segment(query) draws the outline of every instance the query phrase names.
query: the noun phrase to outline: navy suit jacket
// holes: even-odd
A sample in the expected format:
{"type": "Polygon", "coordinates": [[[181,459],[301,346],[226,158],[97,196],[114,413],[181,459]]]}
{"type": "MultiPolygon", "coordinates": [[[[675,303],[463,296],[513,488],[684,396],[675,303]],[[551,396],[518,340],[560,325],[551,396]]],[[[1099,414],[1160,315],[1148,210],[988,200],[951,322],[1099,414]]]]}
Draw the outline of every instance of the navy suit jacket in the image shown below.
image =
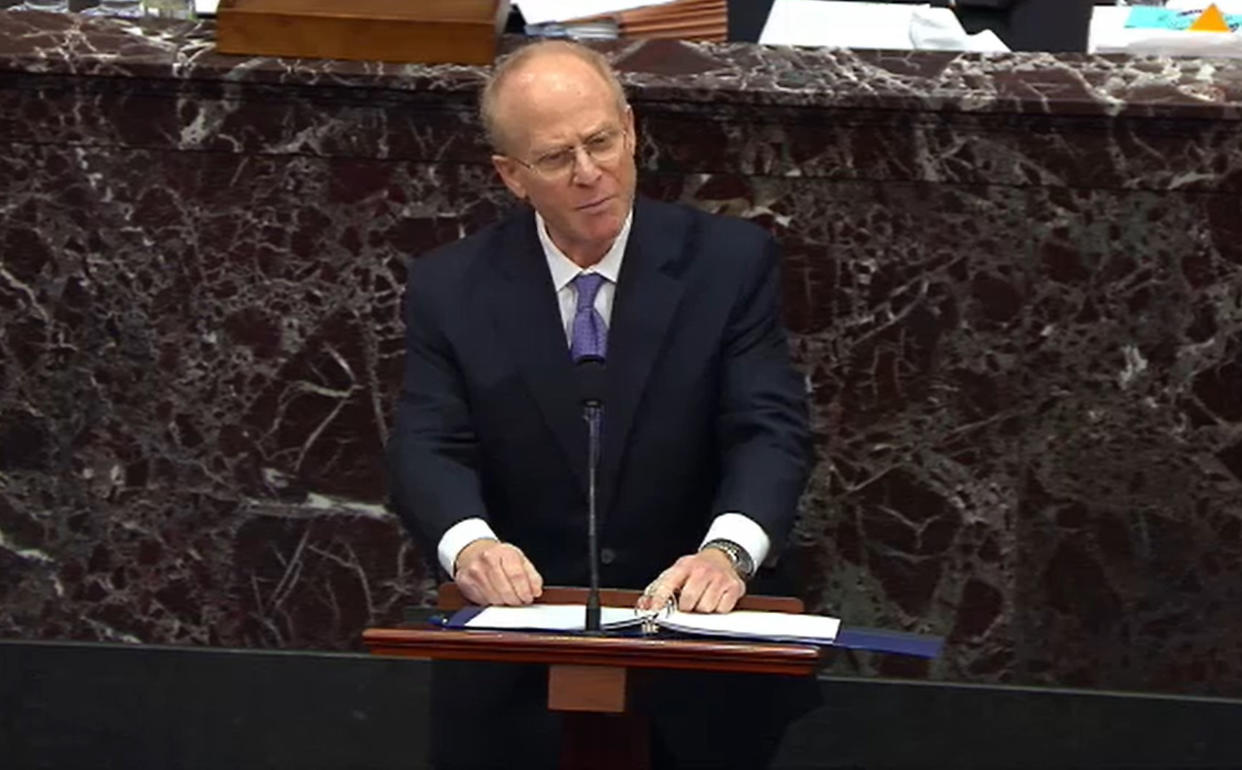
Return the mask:
{"type": "MultiPolygon", "coordinates": [[[[791,366],[778,308],[778,251],[769,234],[748,222],[639,198],[636,204],[609,325],[606,397],[598,501],[601,518],[600,545],[611,557],[600,569],[604,586],[644,586],[679,556],[694,551],[714,516],[729,511],[745,513],[765,529],[776,551],[786,539],[809,467],[809,440],[803,382],[791,366]]],[[[576,382],[556,297],[531,208],[522,207],[512,216],[411,262],[407,281],[405,370],[390,446],[393,500],[400,517],[431,552],[448,527],[469,516],[486,518],[500,537],[522,548],[549,585],[584,584],[588,577],[586,535],[586,426],[576,399],[576,382]]]]}

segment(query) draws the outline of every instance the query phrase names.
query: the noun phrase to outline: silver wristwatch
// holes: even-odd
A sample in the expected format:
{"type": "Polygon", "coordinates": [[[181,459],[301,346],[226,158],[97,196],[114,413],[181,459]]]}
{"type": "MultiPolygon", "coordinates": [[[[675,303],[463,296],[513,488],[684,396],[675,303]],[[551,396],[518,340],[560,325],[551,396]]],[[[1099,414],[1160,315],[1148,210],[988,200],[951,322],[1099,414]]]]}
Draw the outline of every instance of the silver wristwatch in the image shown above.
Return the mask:
{"type": "Polygon", "coordinates": [[[704,543],[700,550],[713,549],[723,552],[729,559],[733,567],[743,581],[748,581],[754,576],[755,566],[751,556],[743,547],[731,540],[719,538],[704,543]]]}

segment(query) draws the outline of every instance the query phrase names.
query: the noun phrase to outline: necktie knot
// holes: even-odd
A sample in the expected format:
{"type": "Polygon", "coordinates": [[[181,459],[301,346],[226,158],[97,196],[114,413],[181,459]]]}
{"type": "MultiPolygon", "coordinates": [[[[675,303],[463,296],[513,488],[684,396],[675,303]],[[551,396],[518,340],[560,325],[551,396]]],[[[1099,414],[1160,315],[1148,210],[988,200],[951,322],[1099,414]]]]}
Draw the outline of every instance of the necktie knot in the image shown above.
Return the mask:
{"type": "Polygon", "coordinates": [[[582,311],[594,306],[596,295],[606,279],[598,273],[580,273],[573,281],[577,291],[577,301],[576,310],[582,311]]]}

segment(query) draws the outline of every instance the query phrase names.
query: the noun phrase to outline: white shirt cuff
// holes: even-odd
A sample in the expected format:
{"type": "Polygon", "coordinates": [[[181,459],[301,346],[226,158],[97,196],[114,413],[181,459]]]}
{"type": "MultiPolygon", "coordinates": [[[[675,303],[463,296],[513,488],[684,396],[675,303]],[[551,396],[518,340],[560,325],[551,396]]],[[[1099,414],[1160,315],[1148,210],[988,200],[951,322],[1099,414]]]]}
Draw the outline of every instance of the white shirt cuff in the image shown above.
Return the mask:
{"type": "Polygon", "coordinates": [[[726,539],[738,544],[749,554],[756,569],[762,565],[769,552],[771,543],[769,537],[760,525],[750,518],[742,514],[734,512],[726,512],[715,518],[701,544],[717,539],[726,539]]]}
{"type": "Polygon", "coordinates": [[[486,538],[498,539],[488,523],[482,518],[473,517],[465,519],[455,524],[446,531],[439,542],[437,550],[438,559],[441,565],[450,578],[454,578],[454,567],[456,560],[462,549],[475,540],[486,538]]]}

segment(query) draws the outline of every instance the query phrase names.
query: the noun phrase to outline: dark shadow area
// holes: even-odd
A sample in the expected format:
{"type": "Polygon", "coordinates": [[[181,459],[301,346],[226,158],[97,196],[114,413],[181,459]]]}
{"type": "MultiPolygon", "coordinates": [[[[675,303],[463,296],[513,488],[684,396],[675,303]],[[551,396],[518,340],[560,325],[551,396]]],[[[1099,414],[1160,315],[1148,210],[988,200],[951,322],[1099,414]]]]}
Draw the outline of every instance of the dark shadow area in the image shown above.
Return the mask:
{"type": "MultiPolygon", "coordinates": [[[[0,766],[7,768],[79,768],[141,770],[229,768],[419,768],[426,767],[429,667],[426,663],[356,655],[9,641],[0,643],[0,766]]],[[[881,680],[821,678],[826,705],[796,724],[785,738],[775,768],[1102,767],[1233,767],[1242,762],[1242,701],[1097,692],[881,680]]]]}

